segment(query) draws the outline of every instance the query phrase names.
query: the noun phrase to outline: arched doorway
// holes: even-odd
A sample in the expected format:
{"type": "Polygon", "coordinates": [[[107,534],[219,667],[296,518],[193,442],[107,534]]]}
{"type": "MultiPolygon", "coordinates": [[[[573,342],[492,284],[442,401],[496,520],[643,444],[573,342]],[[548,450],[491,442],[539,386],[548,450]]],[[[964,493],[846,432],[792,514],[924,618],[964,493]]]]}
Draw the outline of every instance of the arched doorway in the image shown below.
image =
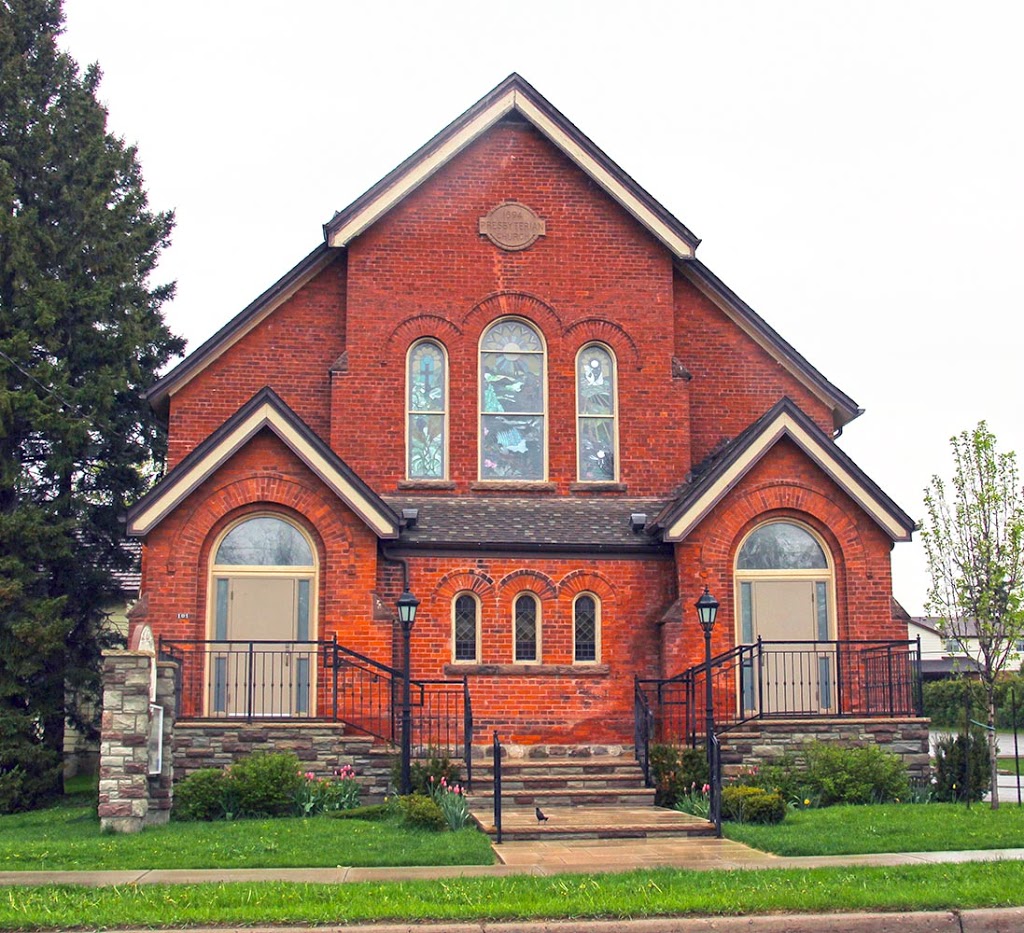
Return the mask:
{"type": "Polygon", "coordinates": [[[209,639],[215,643],[209,657],[207,706],[209,715],[248,716],[307,716],[315,714],[316,625],[315,620],[316,564],[315,551],[304,531],[278,515],[249,516],[229,527],[211,550],[209,639]]]}
{"type": "Polygon", "coordinates": [[[807,527],[791,520],[772,520],[753,529],[737,550],[735,577],[737,593],[737,637],[740,644],[771,643],[756,665],[749,660],[743,681],[744,706],[749,710],[769,702],[774,712],[789,713],[826,712],[834,707],[835,664],[836,654],[832,641],[835,637],[834,566],[826,544],[807,527]]]}

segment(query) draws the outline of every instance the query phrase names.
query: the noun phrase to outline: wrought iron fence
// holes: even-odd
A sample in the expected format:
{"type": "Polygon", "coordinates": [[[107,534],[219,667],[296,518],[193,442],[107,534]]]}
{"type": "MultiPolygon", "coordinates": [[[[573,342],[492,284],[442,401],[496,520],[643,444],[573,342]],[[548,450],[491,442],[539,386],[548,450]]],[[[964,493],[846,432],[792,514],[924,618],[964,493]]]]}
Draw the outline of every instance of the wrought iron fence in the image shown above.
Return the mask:
{"type": "MultiPolygon", "coordinates": [[[[720,733],[752,719],[905,716],[921,715],[920,641],[843,640],[774,642],[758,640],[755,644],[738,646],[710,660],[715,728],[720,733]]],[[[639,759],[643,765],[647,752],[639,750],[641,736],[650,741],[694,745],[703,740],[706,729],[704,698],[706,690],[706,665],[701,663],[670,679],[635,681],[635,725],[639,759]]]]}
{"type": "MultiPolygon", "coordinates": [[[[293,720],[322,720],[343,722],[357,730],[393,743],[399,741],[403,673],[333,641],[206,640],[160,639],[160,656],[178,663],[178,719],[293,720]]],[[[410,680],[412,743],[414,754],[439,752],[466,760],[468,784],[471,779],[472,710],[467,678],[443,680],[410,680]]]]}

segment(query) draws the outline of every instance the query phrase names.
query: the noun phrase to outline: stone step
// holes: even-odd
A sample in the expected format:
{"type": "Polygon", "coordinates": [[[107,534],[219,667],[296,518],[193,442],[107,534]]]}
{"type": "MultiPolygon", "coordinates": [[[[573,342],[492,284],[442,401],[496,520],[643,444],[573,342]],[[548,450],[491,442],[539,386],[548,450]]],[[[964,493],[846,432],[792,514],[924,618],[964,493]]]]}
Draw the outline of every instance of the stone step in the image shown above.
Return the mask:
{"type": "MultiPolygon", "coordinates": [[[[503,806],[502,821],[503,841],[527,841],[531,840],[699,837],[714,835],[714,826],[705,819],[653,806],[608,806],[604,807],[551,805],[542,809],[548,821],[539,823],[532,808],[503,806]]],[[[471,800],[471,814],[482,830],[493,838],[497,834],[492,809],[479,806],[471,800]]]]}
{"type": "MultiPolygon", "coordinates": [[[[635,786],[631,788],[613,789],[595,788],[533,789],[512,790],[502,787],[502,807],[516,807],[579,806],[596,808],[643,807],[653,807],[655,792],[653,788],[635,786]]],[[[493,807],[494,795],[490,788],[476,786],[470,797],[471,806],[493,807]]]]}
{"type": "MultiPolygon", "coordinates": [[[[547,774],[570,775],[628,775],[635,776],[642,773],[639,765],[634,759],[558,759],[554,758],[538,759],[502,758],[502,772],[503,778],[516,774],[547,774]]],[[[474,762],[474,774],[490,780],[493,773],[493,762],[474,762]]]]}
{"type": "MultiPolygon", "coordinates": [[[[642,777],[637,775],[564,776],[552,775],[502,775],[502,792],[550,790],[578,790],[591,789],[615,792],[627,791],[643,786],[642,777]]],[[[492,781],[474,775],[474,782],[484,788],[492,786],[492,781]]]]}

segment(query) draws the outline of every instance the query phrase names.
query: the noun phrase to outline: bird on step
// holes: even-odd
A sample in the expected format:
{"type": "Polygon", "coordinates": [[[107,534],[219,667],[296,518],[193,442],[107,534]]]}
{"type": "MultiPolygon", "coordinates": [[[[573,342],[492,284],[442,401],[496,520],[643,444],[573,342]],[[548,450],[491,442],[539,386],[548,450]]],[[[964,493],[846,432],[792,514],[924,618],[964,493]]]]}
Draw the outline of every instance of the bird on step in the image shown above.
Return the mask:
{"type": "Polygon", "coordinates": [[[535,812],[538,822],[544,822],[548,821],[549,817],[545,815],[539,807],[535,807],[535,812]]]}

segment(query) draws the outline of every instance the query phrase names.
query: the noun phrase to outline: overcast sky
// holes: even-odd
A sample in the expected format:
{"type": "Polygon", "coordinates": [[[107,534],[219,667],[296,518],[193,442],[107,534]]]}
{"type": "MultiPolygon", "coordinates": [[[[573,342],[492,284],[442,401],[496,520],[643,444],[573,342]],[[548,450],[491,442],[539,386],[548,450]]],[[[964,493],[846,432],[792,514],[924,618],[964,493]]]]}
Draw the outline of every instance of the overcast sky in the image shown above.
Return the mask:
{"type": "MultiPolygon", "coordinates": [[[[322,240],[321,225],[513,71],[524,77],[703,241],[697,255],[826,376],[867,411],[845,429],[839,445],[909,514],[923,520],[922,491],[933,472],[951,473],[948,438],[986,418],[1004,448],[1024,452],[1021,406],[1022,301],[1018,280],[1024,243],[1024,55],[1021,50],[1024,5],[1010,2],[764,2],[447,2],[261,2],[257,0],[67,0],[65,45],[82,65],[97,60],[106,74],[99,94],[110,110],[110,129],[137,144],[152,207],[177,212],[177,227],[158,278],[177,281],[177,297],[166,309],[169,325],[195,348],[322,240]]],[[[911,612],[922,611],[927,583],[920,542],[894,547],[894,594],[911,612]]]]}

